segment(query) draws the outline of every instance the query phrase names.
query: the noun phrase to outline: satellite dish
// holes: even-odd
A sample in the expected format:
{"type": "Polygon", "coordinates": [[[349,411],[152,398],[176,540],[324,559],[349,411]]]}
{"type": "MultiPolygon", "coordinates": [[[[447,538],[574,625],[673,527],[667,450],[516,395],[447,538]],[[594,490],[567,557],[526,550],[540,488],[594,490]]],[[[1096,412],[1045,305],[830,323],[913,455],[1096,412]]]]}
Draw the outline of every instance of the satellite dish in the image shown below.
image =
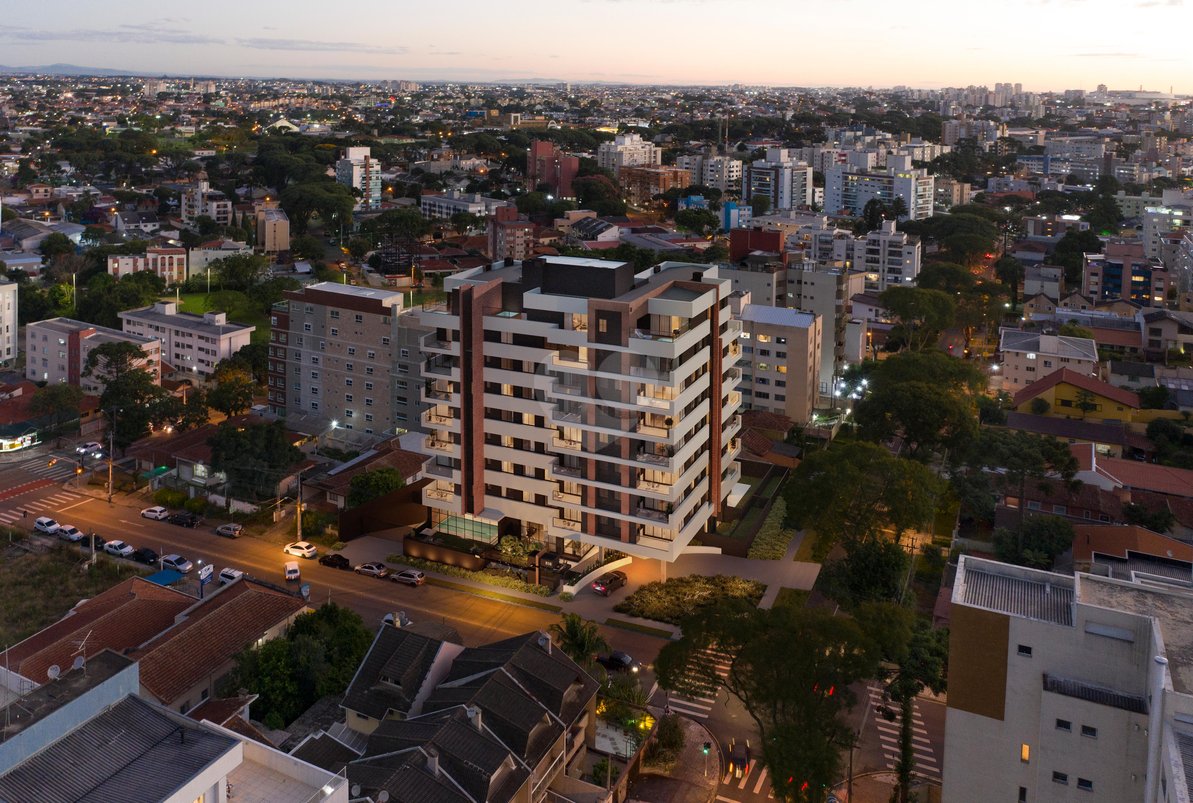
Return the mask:
{"type": "Polygon", "coordinates": [[[61,670],[59,665],[55,664],[49,667],[47,671],[47,676],[51,681],[56,680],[60,676],[61,670]]]}
{"type": "Polygon", "coordinates": [[[350,796],[357,799],[360,795],[361,788],[359,784],[355,784],[350,787],[350,796]]]}
{"type": "Polygon", "coordinates": [[[74,659],[72,665],[72,670],[79,670],[84,668],[85,664],[85,657],[82,655],[77,655],[74,659]]]}
{"type": "Polygon", "coordinates": [[[379,803],[388,803],[390,796],[387,790],[383,790],[379,792],[377,799],[379,803]]]}

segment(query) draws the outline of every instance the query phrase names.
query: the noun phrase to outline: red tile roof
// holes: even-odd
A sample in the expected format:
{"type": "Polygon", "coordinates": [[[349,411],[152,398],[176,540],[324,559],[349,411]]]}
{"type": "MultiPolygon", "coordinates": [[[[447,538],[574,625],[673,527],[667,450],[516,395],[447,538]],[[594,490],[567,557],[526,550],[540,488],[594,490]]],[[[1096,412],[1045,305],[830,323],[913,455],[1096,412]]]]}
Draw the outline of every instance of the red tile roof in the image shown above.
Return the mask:
{"type": "Polygon", "coordinates": [[[197,721],[207,720],[219,725],[224,725],[232,718],[236,716],[247,706],[257,699],[257,695],[252,694],[245,696],[218,698],[210,698],[187,712],[187,716],[197,721]]]}
{"type": "Polygon", "coordinates": [[[134,577],[124,581],[91,599],[80,602],[66,616],[16,645],[0,656],[0,663],[35,682],[43,682],[50,666],[57,665],[64,670],[69,669],[82,644],[87,657],[108,649],[120,652],[137,647],[173,625],[177,617],[193,605],[196,600],[187,594],[134,577]]]}
{"type": "Polygon", "coordinates": [[[1079,563],[1091,561],[1093,552],[1126,559],[1128,551],[1185,561],[1193,562],[1193,545],[1188,544],[1136,525],[1076,525],[1074,529],[1073,560],[1079,563]]]}
{"type": "Polygon", "coordinates": [[[129,656],[140,662],[141,685],[165,705],[171,705],[182,695],[214,672],[221,672],[235,655],[271,630],[291,619],[306,608],[304,601],[296,596],[247,579],[241,579],[195,605],[181,622],[162,633],[129,656]]]}
{"type": "Polygon", "coordinates": [[[1017,392],[1013,398],[1013,404],[1017,407],[1061,383],[1065,383],[1109,399],[1132,409],[1140,409],[1140,400],[1138,394],[1117,388],[1110,384],[1068,368],[1061,368],[1034,382],[1017,392]]]}

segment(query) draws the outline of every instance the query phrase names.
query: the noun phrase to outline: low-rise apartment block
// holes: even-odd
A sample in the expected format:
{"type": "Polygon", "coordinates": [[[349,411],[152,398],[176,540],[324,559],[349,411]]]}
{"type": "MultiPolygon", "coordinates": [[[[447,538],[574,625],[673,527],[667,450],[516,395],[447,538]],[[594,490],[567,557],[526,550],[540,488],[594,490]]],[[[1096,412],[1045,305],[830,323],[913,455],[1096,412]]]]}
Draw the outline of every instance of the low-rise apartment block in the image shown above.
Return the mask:
{"type": "Polygon", "coordinates": [[[25,377],[31,381],[52,384],[64,383],[79,387],[88,395],[101,395],[106,384],[106,377],[101,367],[88,373],[87,364],[91,350],[103,344],[114,342],[132,343],[142,350],[144,357],[136,362],[136,367],[148,371],[153,377],[155,383],[159,383],[161,375],[162,345],[157,339],[133,333],[124,332],[71,319],[60,317],[26,324],[25,377]]]}
{"type": "Polygon", "coordinates": [[[420,210],[425,217],[432,219],[446,219],[459,212],[468,213],[483,217],[494,213],[497,208],[514,205],[508,201],[484,196],[477,193],[464,193],[456,190],[452,190],[442,194],[424,195],[420,197],[420,210]]]}
{"type": "Polygon", "coordinates": [[[596,157],[599,168],[611,171],[617,177],[623,167],[650,166],[658,166],[662,164],[662,148],[642,139],[640,135],[635,133],[617,134],[614,141],[601,143],[597,149],[596,157]]]}
{"type": "Polygon", "coordinates": [[[288,217],[284,211],[279,208],[266,208],[256,211],[256,247],[266,254],[274,254],[290,250],[290,229],[288,217]]]}
{"type": "Polygon", "coordinates": [[[1005,390],[1013,393],[1058,370],[1065,368],[1089,376],[1097,376],[1099,360],[1096,341],[1088,338],[1054,335],[1014,329],[1003,329],[1000,336],[1001,368],[1005,390]]]}
{"type": "Polygon", "coordinates": [[[147,307],[123,311],[119,315],[125,333],[157,339],[162,345],[162,358],[177,370],[189,371],[203,378],[209,378],[217,363],[232,356],[250,342],[255,326],[228,322],[226,313],[215,311],[198,314],[179,311],[177,302],[159,302],[147,307]]]}
{"type": "Polygon", "coordinates": [[[131,273],[149,271],[160,277],[169,285],[181,284],[188,278],[188,255],[185,248],[163,247],[147,247],[145,255],[110,255],[107,260],[107,272],[118,279],[131,273]]]}
{"type": "Polygon", "coordinates": [[[687,170],[676,167],[654,166],[623,166],[618,174],[618,181],[629,203],[639,206],[650,202],[655,196],[660,195],[673,188],[684,188],[690,185],[690,175],[687,170]]]}
{"type": "Polygon", "coordinates": [[[194,224],[199,217],[204,216],[210,217],[218,226],[232,225],[232,202],[224,193],[210,188],[209,182],[205,179],[201,179],[181,194],[180,217],[185,224],[194,224]]]}
{"type": "Polygon", "coordinates": [[[637,274],[631,263],[567,257],[544,257],[461,272],[444,280],[448,303],[419,313],[430,332],[423,341],[428,461],[422,475],[433,482],[422,491],[435,530],[492,544],[504,533],[529,537],[574,560],[595,548],[612,548],[639,557],[673,560],[698,533],[714,526],[727,498],[739,481],[740,381],[740,321],[733,320],[729,307],[730,287],[714,266],[667,262],[637,274]]]}
{"type": "Polygon", "coordinates": [[[1159,260],[1146,256],[1144,243],[1139,240],[1115,239],[1107,241],[1101,254],[1085,254],[1083,262],[1082,295],[1096,302],[1126,300],[1147,307],[1163,307],[1170,291],[1176,288],[1175,272],[1168,270],[1159,260]]]}
{"type": "MultiPolygon", "coordinates": [[[[403,296],[400,292],[327,282],[321,282],[296,291],[288,291],[271,313],[271,335],[268,367],[269,405],[278,416],[311,416],[335,422],[345,429],[363,430],[367,434],[384,432],[403,422],[395,419],[395,382],[406,382],[404,397],[417,382],[417,374],[399,374],[395,368],[399,327],[403,296]]],[[[413,359],[406,346],[406,360],[413,359]]]]}

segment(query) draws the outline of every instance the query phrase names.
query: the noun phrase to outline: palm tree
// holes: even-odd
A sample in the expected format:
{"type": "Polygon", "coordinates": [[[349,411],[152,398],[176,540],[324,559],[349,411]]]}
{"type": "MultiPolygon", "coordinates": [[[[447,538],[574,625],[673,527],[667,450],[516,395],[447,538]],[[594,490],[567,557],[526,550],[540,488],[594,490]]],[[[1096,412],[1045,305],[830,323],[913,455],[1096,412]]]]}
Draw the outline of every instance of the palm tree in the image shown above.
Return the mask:
{"type": "Polygon", "coordinates": [[[595,658],[601,652],[608,651],[609,645],[594,622],[588,621],[574,613],[567,613],[562,615],[561,622],[550,625],[550,631],[562,651],[583,667],[590,668],[594,665],[595,658]]]}

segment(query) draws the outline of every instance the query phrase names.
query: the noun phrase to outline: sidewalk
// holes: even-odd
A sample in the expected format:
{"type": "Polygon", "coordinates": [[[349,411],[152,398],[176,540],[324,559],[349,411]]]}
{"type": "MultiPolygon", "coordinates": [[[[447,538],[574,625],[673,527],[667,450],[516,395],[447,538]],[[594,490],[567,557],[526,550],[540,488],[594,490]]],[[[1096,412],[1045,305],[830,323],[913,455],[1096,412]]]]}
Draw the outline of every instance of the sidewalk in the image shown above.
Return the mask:
{"type": "MultiPolygon", "coordinates": [[[[708,803],[714,799],[722,771],[720,749],[711,749],[707,755],[703,752],[703,743],[717,744],[715,738],[703,725],[686,717],[679,717],[684,727],[685,744],[668,775],[644,766],[641,774],[630,783],[628,800],[639,800],[654,803],[708,803]]],[[[651,709],[656,716],[662,715],[660,709],[651,709]]]]}

